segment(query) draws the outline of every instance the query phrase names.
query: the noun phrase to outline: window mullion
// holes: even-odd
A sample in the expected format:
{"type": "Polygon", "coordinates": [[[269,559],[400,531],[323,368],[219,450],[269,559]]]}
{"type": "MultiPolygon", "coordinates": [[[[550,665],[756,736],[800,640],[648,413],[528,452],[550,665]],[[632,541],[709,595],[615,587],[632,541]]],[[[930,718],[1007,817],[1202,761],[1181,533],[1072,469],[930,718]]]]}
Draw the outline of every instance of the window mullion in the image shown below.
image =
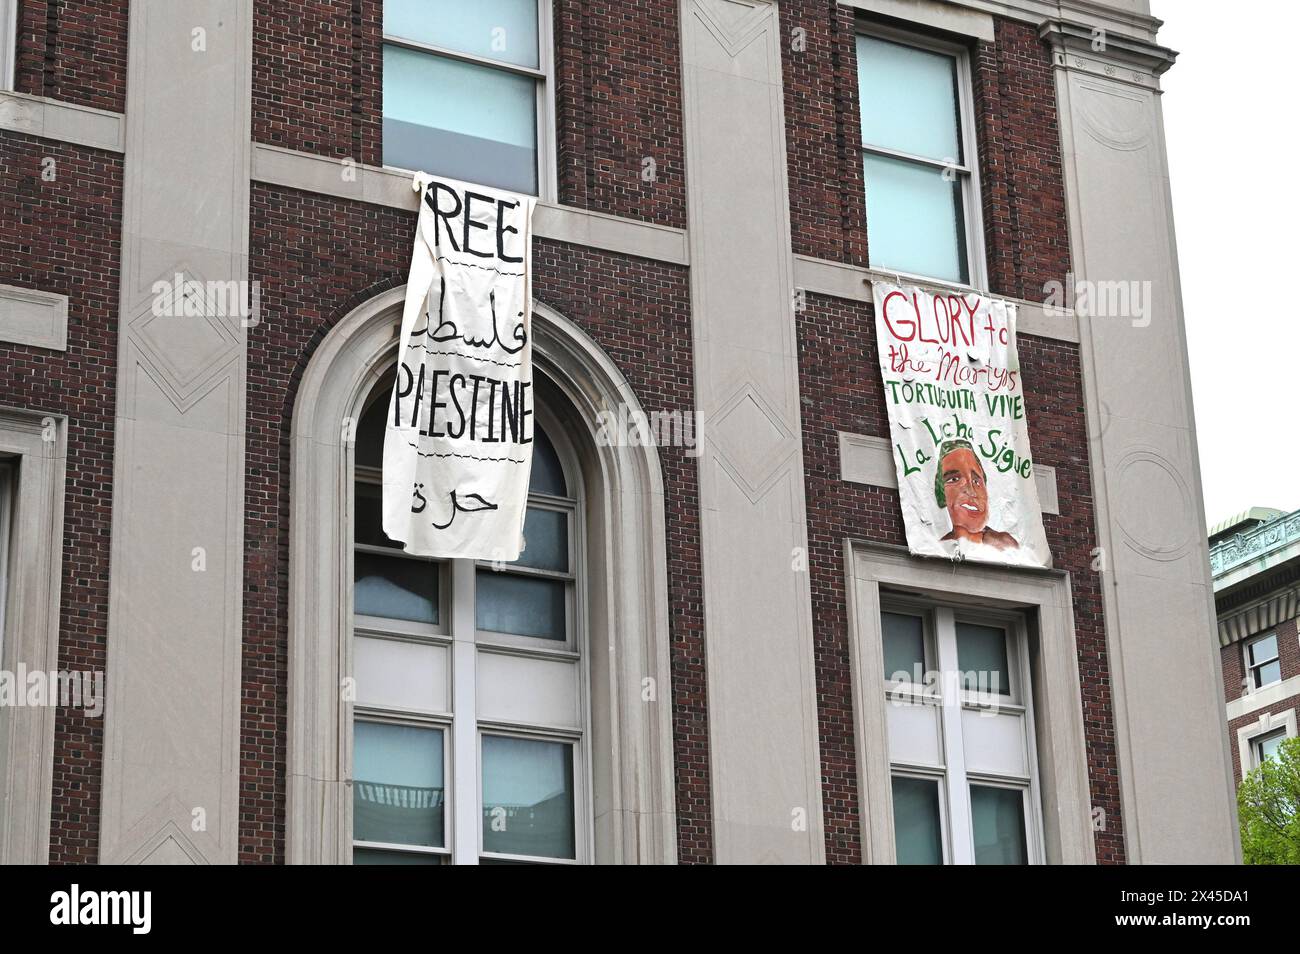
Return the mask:
{"type": "Polygon", "coordinates": [[[945,783],[947,789],[949,861],[954,864],[970,864],[974,862],[972,844],[969,790],[966,773],[962,727],[962,697],[957,650],[954,611],[941,607],[935,610],[936,645],[941,683],[942,699],[941,716],[944,745],[945,783]]]}
{"type": "Polygon", "coordinates": [[[480,808],[480,775],[478,764],[476,685],[477,646],[475,640],[475,564],[472,560],[457,559],[450,562],[452,583],[451,605],[452,665],[452,737],[450,820],[452,864],[479,864],[480,808]]]}

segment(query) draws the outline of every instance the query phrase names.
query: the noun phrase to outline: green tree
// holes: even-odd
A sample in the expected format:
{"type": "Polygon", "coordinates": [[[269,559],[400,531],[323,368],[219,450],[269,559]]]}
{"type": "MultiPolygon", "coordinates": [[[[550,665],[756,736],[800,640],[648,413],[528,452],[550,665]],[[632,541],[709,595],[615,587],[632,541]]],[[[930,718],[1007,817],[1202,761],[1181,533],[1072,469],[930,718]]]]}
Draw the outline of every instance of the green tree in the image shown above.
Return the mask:
{"type": "Polygon", "coordinates": [[[1243,859],[1246,864],[1300,864],[1300,737],[1284,740],[1273,757],[1267,759],[1244,778],[1238,790],[1238,803],[1243,859]]]}

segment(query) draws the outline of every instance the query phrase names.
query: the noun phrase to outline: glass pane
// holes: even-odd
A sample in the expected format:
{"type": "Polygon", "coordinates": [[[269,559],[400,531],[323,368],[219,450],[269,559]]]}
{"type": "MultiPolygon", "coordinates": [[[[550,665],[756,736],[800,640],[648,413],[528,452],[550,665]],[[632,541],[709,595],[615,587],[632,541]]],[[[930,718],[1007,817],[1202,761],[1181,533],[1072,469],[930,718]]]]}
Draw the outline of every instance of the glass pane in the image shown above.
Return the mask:
{"type": "Polygon", "coordinates": [[[354,501],[355,505],[355,542],[401,549],[401,545],[389,539],[382,530],[382,487],[378,484],[358,481],[355,485],[354,501]]]}
{"type": "Polygon", "coordinates": [[[964,284],[968,279],[960,180],[946,181],[940,169],[902,160],[867,154],[863,157],[868,219],[868,248],[871,265],[964,284]]]}
{"type": "Polygon", "coordinates": [[[923,683],[925,670],[923,621],[921,617],[884,612],[882,616],[882,630],[886,680],[905,681],[923,683]]]}
{"type": "Polygon", "coordinates": [[[538,16],[535,0],[384,0],[384,33],[435,46],[538,69],[538,16]]]}
{"type": "Polygon", "coordinates": [[[865,36],[857,36],[858,81],[863,143],[942,161],[962,161],[960,142],[955,57],[865,36]]]}
{"type": "Polygon", "coordinates": [[[1022,790],[972,785],[970,789],[973,833],[976,865],[1027,865],[1024,815],[1024,799],[1022,790]]]}
{"type": "Polygon", "coordinates": [[[895,776],[892,780],[893,803],[897,864],[920,864],[937,865],[943,863],[943,858],[938,786],[937,781],[895,776]]]}
{"type": "Polygon", "coordinates": [[[557,453],[550,439],[539,426],[534,429],[534,441],[532,467],[530,478],[530,492],[548,493],[555,496],[568,497],[568,492],[563,470],[557,453]]]}
{"type": "Polygon", "coordinates": [[[441,865],[445,856],[398,852],[365,848],[353,848],[353,865],[441,865]]]}
{"type": "Polygon", "coordinates": [[[377,469],[382,468],[383,448],[386,415],[389,408],[392,381],[390,378],[386,385],[381,385],[376,389],[379,393],[362,415],[358,422],[355,437],[355,463],[359,466],[365,466],[377,469]]]}
{"type": "Polygon", "coordinates": [[[1006,633],[1003,628],[956,622],[958,665],[962,675],[962,682],[964,690],[1006,695],[1012,694],[1006,644],[1006,633]]]}
{"type": "Polygon", "coordinates": [[[1261,763],[1266,759],[1276,757],[1279,747],[1286,737],[1284,731],[1261,740],[1257,743],[1259,763],[1261,763]]]}
{"type": "Polygon", "coordinates": [[[1252,665],[1268,660],[1275,659],[1279,656],[1276,635],[1270,635],[1250,644],[1249,648],[1252,665]]]}
{"type": "Polygon", "coordinates": [[[358,552],[355,557],[354,611],[359,614],[436,624],[439,618],[438,607],[438,564],[425,561],[398,558],[358,552]]]}
{"type": "Polygon", "coordinates": [[[518,565],[563,572],[569,570],[568,535],[568,513],[531,507],[527,509],[524,527],[525,549],[517,561],[518,565]]]}
{"type": "Polygon", "coordinates": [[[573,752],[570,744],[485,735],[482,739],[483,790],[483,848],[488,852],[571,859],[575,857],[573,773],[573,752]]]}
{"type": "Polygon", "coordinates": [[[1280,681],[1281,675],[1280,664],[1276,660],[1265,664],[1259,667],[1255,670],[1256,680],[1256,689],[1280,681]]]}
{"type": "Polygon", "coordinates": [[[441,730],[359,721],[354,725],[354,838],[358,840],[440,847],[444,846],[443,734],[441,730]]]}
{"type": "Polygon", "coordinates": [[[562,641],[566,639],[565,583],[516,575],[489,569],[479,569],[477,573],[476,622],[478,630],[537,637],[562,641]]]}
{"type": "Polygon", "coordinates": [[[536,194],[536,80],[497,69],[386,45],[384,49],[383,160],[386,165],[423,171],[523,193],[536,194]]]}

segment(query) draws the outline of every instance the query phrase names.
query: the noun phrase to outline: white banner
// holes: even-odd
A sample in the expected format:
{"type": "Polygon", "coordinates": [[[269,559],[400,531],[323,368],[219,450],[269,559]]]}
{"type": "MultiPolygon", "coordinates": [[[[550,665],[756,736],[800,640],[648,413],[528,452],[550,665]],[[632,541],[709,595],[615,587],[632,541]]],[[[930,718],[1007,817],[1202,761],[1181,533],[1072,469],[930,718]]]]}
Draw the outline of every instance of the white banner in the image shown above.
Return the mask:
{"type": "Polygon", "coordinates": [[[911,553],[1013,565],[1049,567],[1051,558],[1043,526],[1029,442],[1024,396],[1016,346],[1016,306],[972,293],[931,294],[917,287],[873,282],[876,333],[901,506],[911,553]]]}
{"type": "Polygon", "coordinates": [[[383,529],[409,553],[428,556],[513,561],[522,549],[534,429],[531,350],[531,220],[535,198],[420,174],[412,185],[422,195],[400,333],[397,376],[389,407],[383,459],[383,529]]]}

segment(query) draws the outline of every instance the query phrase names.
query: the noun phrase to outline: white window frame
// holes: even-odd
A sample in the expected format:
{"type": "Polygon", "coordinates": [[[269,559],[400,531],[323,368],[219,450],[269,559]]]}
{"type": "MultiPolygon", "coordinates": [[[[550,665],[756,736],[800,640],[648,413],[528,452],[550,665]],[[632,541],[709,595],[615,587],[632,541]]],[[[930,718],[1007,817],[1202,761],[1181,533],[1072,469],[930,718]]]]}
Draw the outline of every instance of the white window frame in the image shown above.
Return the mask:
{"type": "Polygon", "coordinates": [[[1259,766],[1258,744],[1265,739],[1281,732],[1287,738],[1293,738],[1300,734],[1297,717],[1297,708],[1277,713],[1263,712],[1255,722],[1245,725],[1237,730],[1238,760],[1241,779],[1259,766]]]}
{"type": "Polygon", "coordinates": [[[1262,765],[1264,760],[1263,751],[1263,744],[1274,738],[1284,741],[1289,737],[1285,729],[1277,729],[1251,739],[1252,757],[1253,767],[1257,768],[1262,765]]]}
{"type": "Polygon", "coordinates": [[[890,775],[937,780],[940,784],[940,816],[944,864],[973,864],[975,860],[970,795],[970,785],[1013,789],[1022,792],[1027,864],[1044,864],[1043,827],[1036,749],[1037,730],[1034,722],[1029,659],[1028,630],[1023,614],[987,608],[971,608],[898,594],[881,593],[881,612],[923,617],[926,636],[927,667],[955,677],[920,691],[886,679],[883,688],[887,700],[935,705],[941,708],[940,729],[943,766],[933,766],[897,761],[890,761],[890,775]],[[992,708],[1024,715],[1028,777],[974,771],[967,768],[963,741],[962,712],[992,708]],[[1005,632],[1008,672],[1013,681],[1007,696],[956,687],[955,678],[959,673],[956,623],[969,623],[1001,629],[1005,632]]]}
{"type": "MultiPolygon", "coordinates": [[[[591,717],[585,608],[583,485],[575,451],[556,417],[540,401],[534,408],[536,423],[550,438],[560,462],[570,496],[562,498],[542,493],[529,494],[529,506],[568,512],[569,574],[512,566],[499,572],[566,581],[566,637],[565,641],[477,630],[476,585],[479,570],[493,568],[490,562],[464,560],[434,561],[440,566],[438,624],[425,624],[354,614],[353,635],[430,642],[448,649],[451,711],[400,710],[353,703],[353,720],[421,727],[443,731],[444,785],[444,847],[353,840],[351,847],[438,856],[443,863],[477,865],[482,859],[540,864],[571,865],[591,863],[595,840],[592,801],[591,717]],[[572,745],[575,856],[572,860],[486,852],[483,847],[482,742],[483,735],[516,737],[572,745]],[[478,661],[486,653],[571,662],[578,670],[580,727],[496,721],[479,718],[476,703],[478,661]]],[[[356,543],[354,522],[349,533],[355,551],[405,557],[399,550],[356,543]]],[[[354,482],[376,482],[376,472],[354,464],[354,482]]]]}
{"type": "MultiPolygon", "coordinates": [[[[535,81],[536,91],[535,113],[536,117],[537,196],[539,201],[555,203],[557,194],[557,156],[555,120],[555,62],[552,23],[552,0],[537,0],[538,22],[539,68],[535,69],[487,57],[467,53],[384,33],[381,43],[529,77],[535,81]]],[[[385,164],[384,168],[407,172],[413,171],[385,164]]]]}
{"type": "Polygon", "coordinates": [[[1276,685],[1282,681],[1280,660],[1281,640],[1276,632],[1268,632],[1244,641],[1242,651],[1247,680],[1247,692],[1251,693],[1258,692],[1271,686],[1276,685]],[[1277,655],[1261,663],[1251,664],[1251,646],[1273,637],[1277,655]],[[1256,683],[1256,670],[1269,663],[1274,661],[1278,662],[1279,675],[1277,679],[1264,683],[1256,683]]]}
{"type": "MultiPolygon", "coordinates": [[[[884,41],[953,57],[956,61],[958,109],[963,160],[961,164],[949,163],[869,144],[864,139],[860,143],[861,152],[930,166],[938,170],[950,168],[955,170],[962,185],[962,210],[966,234],[967,282],[910,273],[871,261],[867,264],[875,271],[931,285],[987,292],[989,285],[982,213],[982,197],[979,170],[979,154],[970,52],[965,46],[860,18],[855,33],[884,41]]],[[[868,221],[871,215],[868,195],[866,212],[868,221]]]]}
{"type": "Polygon", "coordinates": [[[18,0],[0,0],[0,91],[13,91],[16,86],[17,54],[17,26],[18,0]]]}

